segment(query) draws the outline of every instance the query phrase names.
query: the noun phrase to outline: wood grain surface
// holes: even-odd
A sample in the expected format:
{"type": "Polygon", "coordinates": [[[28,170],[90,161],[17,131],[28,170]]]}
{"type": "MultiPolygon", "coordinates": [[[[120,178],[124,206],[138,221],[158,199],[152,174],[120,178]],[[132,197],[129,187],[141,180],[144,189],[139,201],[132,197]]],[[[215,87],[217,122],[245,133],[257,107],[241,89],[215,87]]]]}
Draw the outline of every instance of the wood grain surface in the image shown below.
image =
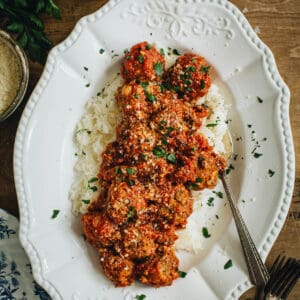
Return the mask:
{"type": "MultiPolygon", "coordinates": [[[[296,178],[292,204],[285,224],[267,260],[267,264],[272,263],[277,255],[281,253],[299,258],[300,254],[300,0],[232,0],[239,9],[244,11],[246,17],[252,26],[259,28],[259,36],[270,48],[274,54],[280,74],[291,90],[290,115],[296,155],[296,178]]],[[[21,114],[28,99],[41,74],[43,67],[35,63],[30,63],[30,79],[28,91],[22,104],[14,115],[0,125],[0,206],[18,217],[18,208],[14,184],[12,164],[13,156],[13,145],[17,127],[21,114]]],[[[62,20],[58,21],[44,16],[47,35],[55,45],[66,38],[80,18],[95,11],[107,1],[101,0],[56,0],[62,11],[62,20]]],[[[300,283],[293,291],[289,299],[300,299],[300,283]]],[[[244,294],[241,299],[253,299],[254,292],[253,289],[244,294]]]]}

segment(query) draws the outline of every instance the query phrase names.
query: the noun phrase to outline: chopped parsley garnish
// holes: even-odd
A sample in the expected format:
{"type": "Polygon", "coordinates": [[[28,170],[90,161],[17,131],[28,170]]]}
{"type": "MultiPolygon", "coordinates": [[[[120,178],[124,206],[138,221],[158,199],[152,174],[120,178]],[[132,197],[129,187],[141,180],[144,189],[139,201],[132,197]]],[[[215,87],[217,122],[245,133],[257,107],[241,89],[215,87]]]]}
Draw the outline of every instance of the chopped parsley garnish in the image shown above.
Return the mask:
{"type": "Polygon", "coordinates": [[[180,278],[185,278],[187,274],[186,272],[178,270],[178,274],[180,278]]]}
{"type": "Polygon", "coordinates": [[[215,215],[216,219],[219,219],[219,216],[217,214],[215,215]]]}
{"type": "Polygon", "coordinates": [[[168,141],[167,140],[163,138],[161,141],[163,145],[168,145],[168,141]]]}
{"type": "Polygon", "coordinates": [[[191,67],[188,67],[184,70],[187,72],[195,72],[196,68],[193,66],[189,66],[191,67]]]}
{"type": "Polygon", "coordinates": [[[138,295],[136,295],[135,298],[137,300],[144,300],[146,297],[146,295],[142,294],[138,295]]]}
{"type": "Polygon", "coordinates": [[[203,79],[201,79],[200,84],[200,89],[204,89],[205,87],[205,83],[203,79]]]}
{"type": "Polygon", "coordinates": [[[87,71],[88,71],[88,69],[85,65],[84,67],[84,70],[87,71]]]}
{"type": "Polygon", "coordinates": [[[145,142],[149,143],[151,141],[147,138],[146,137],[145,142]]]}
{"type": "Polygon", "coordinates": [[[165,56],[165,53],[163,48],[160,48],[160,54],[164,56],[165,56]]]}
{"type": "Polygon", "coordinates": [[[144,60],[144,56],[140,55],[138,57],[138,61],[141,65],[142,64],[144,60]]]}
{"type": "Polygon", "coordinates": [[[204,180],[202,178],[198,177],[197,179],[196,177],[196,182],[199,183],[200,183],[204,180]]]}
{"type": "Polygon", "coordinates": [[[135,185],[135,181],[131,179],[128,180],[128,185],[130,186],[134,186],[135,185]]]}
{"type": "Polygon", "coordinates": [[[145,91],[147,90],[149,83],[147,82],[140,82],[141,87],[142,86],[145,91]]]}
{"type": "Polygon", "coordinates": [[[163,64],[160,62],[156,62],[153,66],[154,70],[157,75],[157,76],[161,77],[161,76],[163,73],[163,64]]]}
{"type": "Polygon", "coordinates": [[[198,186],[196,183],[192,183],[191,186],[190,184],[188,188],[191,190],[193,190],[199,187],[198,186]]]}
{"type": "Polygon", "coordinates": [[[120,167],[119,166],[115,168],[115,174],[122,174],[122,171],[120,167]]]}
{"type": "Polygon", "coordinates": [[[135,208],[132,206],[129,207],[129,212],[127,213],[127,217],[128,219],[133,218],[136,214],[135,208]]]}
{"type": "Polygon", "coordinates": [[[166,149],[165,151],[164,149],[159,147],[155,147],[153,150],[153,154],[158,157],[160,158],[165,157],[166,153],[166,149]]]}
{"type": "Polygon", "coordinates": [[[231,171],[235,169],[233,165],[231,163],[227,169],[226,169],[225,173],[228,175],[231,171]]]}
{"type": "Polygon", "coordinates": [[[88,183],[92,183],[98,181],[98,178],[96,177],[94,177],[90,179],[89,178],[88,183]]]}
{"type": "Polygon", "coordinates": [[[233,265],[232,260],[230,259],[225,263],[224,268],[225,270],[231,268],[233,265]]]}
{"type": "Polygon", "coordinates": [[[214,127],[218,125],[217,123],[209,123],[211,124],[207,124],[206,127],[214,127]]]}
{"type": "Polygon", "coordinates": [[[237,160],[238,156],[238,154],[234,154],[233,159],[235,162],[237,160]]]}
{"type": "Polygon", "coordinates": [[[215,206],[214,205],[214,198],[212,197],[210,197],[207,202],[207,205],[211,207],[215,206]]]}
{"type": "Polygon", "coordinates": [[[135,170],[130,168],[126,168],[126,170],[127,174],[132,175],[136,174],[135,173],[135,170]]]}
{"type": "Polygon", "coordinates": [[[263,100],[259,97],[257,95],[257,100],[259,103],[263,103],[263,100]]]}
{"type": "Polygon", "coordinates": [[[269,168],[268,173],[271,178],[275,173],[275,171],[274,171],[270,169],[269,168]]]}
{"type": "Polygon", "coordinates": [[[202,233],[205,238],[210,238],[211,236],[211,234],[209,234],[208,229],[205,227],[202,228],[202,233]]]}
{"type": "Polygon", "coordinates": [[[151,45],[147,43],[146,46],[146,50],[150,50],[151,49],[151,45]]]}
{"type": "Polygon", "coordinates": [[[51,217],[51,219],[55,219],[58,215],[60,211],[60,210],[55,209],[55,211],[54,209],[51,217]]]}
{"type": "Polygon", "coordinates": [[[167,161],[171,163],[175,163],[176,161],[176,157],[174,153],[171,153],[166,156],[167,161]]]}
{"type": "Polygon", "coordinates": [[[200,68],[200,72],[203,73],[208,74],[210,70],[210,66],[205,66],[207,67],[201,66],[200,68]]]}
{"type": "Polygon", "coordinates": [[[173,49],[172,53],[175,55],[178,55],[179,57],[180,54],[178,50],[177,49],[173,49]]]}
{"type": "Polygon", "coordinates": [[[100,54],[103,54],[105,51],[102,47],[99,51],[100,54]]]}
{"type": "Polygon", "coordinates": [[[213,191],[213,193],[217,195],[219,198],[223,198],[223,194],[224,193],[220,192],[213,191]]]}
{"type": "Polygon", "coordinates": [[[134,94],[134,98],[137,99],[139,98],[139,95],[138,94],[134,94]]]}
{"type": "Polygon", "coordinates": [[[258,158],[262,156],[263,154],[255,152],[253,155],[255,158],[258,158]]]}
{"type": "Polygon", "coordinates": [[[88,83],[84,86],[86,87],[90,87],[90,83],[88,83]]]}
{"type": "Polygon", "coordinates": [[[166,128],[169,133],[170,133],[175,129],[172,127],[168,127],[166,128]]]}
{"type": "Polygon", "coordinates": [[[157,100],[156,96],[147,92],[146,93],[146,99],[147,101],[152,103],[156,101],[157,100]]]}
{"type": "Polygon", "coordinates": [[[89,190],[90,189],[94,192],[95,192],[99,189],[95,186],[91,186],[93,187],[89,186],[89,190]]]}
{"type": "Polygon", "coordinates": [[[85,204],[89,204],[90,202],[90,200],[86,200],[84,199],[81,201],[85,204]]]}

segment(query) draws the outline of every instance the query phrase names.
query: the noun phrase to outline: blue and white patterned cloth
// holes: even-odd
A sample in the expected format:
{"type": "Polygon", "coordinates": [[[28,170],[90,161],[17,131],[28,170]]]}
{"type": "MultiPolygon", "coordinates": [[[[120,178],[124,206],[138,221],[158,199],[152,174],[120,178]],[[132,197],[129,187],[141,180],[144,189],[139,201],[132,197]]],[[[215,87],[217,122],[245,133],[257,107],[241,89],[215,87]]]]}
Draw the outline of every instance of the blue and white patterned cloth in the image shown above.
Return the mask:
{"type": "Polygon", "coordinates": [[[19,223],[15,217],[0,209],[0,300],[51,300],[50,296],[35,282],[32,275],[31,266],[27,257],[19,241],[18,232],[19,223]]]}

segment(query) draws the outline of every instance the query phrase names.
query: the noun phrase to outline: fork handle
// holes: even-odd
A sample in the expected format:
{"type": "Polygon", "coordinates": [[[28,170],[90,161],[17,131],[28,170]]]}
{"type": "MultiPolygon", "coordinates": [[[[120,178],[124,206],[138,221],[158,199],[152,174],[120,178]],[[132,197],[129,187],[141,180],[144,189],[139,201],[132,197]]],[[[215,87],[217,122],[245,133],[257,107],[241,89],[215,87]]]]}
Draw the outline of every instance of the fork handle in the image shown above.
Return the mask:
{"type": "Polygon", "coordinates": [[[250,278],[251,283],[258,287],[262,287],[265,286],[270,276],[263,262],[262,261],[254,243],[252,239],[244,222],[236,204],[233,200],[223,172],[220,175],[220,176],[226,195],[230,205],[234,220],[236,224],[237,229],[242,246],[250,278]]]}

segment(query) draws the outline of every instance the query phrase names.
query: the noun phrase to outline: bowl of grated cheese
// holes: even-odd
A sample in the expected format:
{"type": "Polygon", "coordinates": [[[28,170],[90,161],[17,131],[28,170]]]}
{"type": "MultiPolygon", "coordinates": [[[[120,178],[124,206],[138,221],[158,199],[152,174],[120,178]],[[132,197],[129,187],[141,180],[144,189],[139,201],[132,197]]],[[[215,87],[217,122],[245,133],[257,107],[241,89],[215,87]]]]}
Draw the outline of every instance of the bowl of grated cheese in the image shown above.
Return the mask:
{"type": "Polygon", "coordinates": [[[0,122],[8,118],[17,108],[21,102],[25,94],[27,88],[29,76],[29,70],[27,58],[24,52],[21,48],[15,41],[7,32],[0,30],[0,122]]]}

